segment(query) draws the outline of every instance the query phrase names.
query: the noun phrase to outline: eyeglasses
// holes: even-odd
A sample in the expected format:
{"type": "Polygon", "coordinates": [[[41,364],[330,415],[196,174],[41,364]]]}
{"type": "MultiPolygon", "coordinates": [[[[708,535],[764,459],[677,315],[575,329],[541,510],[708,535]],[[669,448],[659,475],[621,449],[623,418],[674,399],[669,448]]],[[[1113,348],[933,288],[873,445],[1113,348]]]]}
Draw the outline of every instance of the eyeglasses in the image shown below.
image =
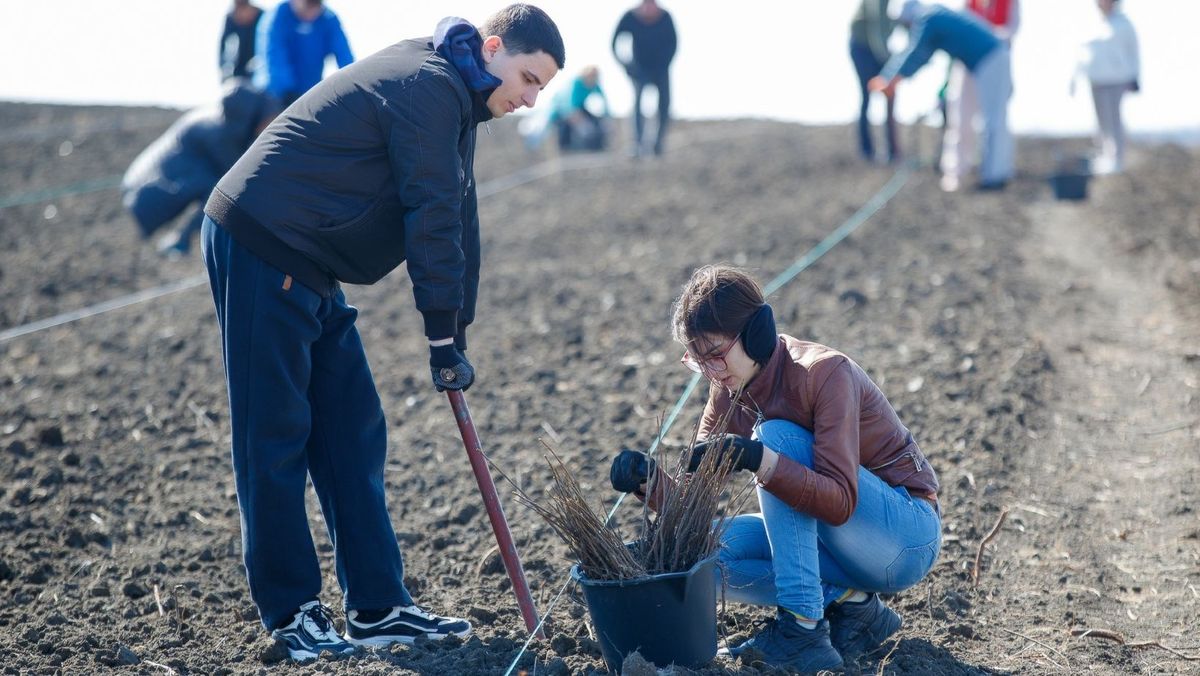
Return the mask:
{"type": "Polygon", "coordinates": [[[685,366],[690,370],[697,373],[702,373],[707,370],[710,373],[722,373],[726,371],[728,367],[726,357],[736,343],[738,339],[731,339],[722,351],[711,356],[698,358],[693,356],[686,350],[680,361],[685,366]]]}

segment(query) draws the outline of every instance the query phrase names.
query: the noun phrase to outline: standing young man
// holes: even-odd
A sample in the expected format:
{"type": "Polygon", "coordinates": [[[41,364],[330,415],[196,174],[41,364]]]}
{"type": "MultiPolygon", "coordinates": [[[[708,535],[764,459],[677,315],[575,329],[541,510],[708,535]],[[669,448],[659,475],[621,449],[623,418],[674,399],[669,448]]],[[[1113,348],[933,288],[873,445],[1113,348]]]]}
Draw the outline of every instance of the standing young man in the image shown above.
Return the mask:
{"type": "Polygon", "coordinates": [[[403,564],[385,502],[383,472],[386,449],[385,419],[355,324],[357,310],[347,304],[338,283],[373,284],[406,259],[429,345],[433,386],[466,390],[475,378],[466,354],[465,328],[473,321],[478,284],[480,245],[473,163],[477,124],[534,104],[540,91],[564,65],[564,47],[556,25],[541,9],[516,3],[487,19],[480,32],[462,18],[444,18],[434,36],[394,44],[319,83],[282,114],[218,184],[205,208],[204,253],[221,330],[231,411],[232,450],[243,535],[244,558],[251,594],[266,628],[286,643],[293,660],[314,659],[320,651],[351,652],[354,644],[376,646],[469,633],[467,621],[434,615],[416,606],[403,583],[403,564]],[[311,477],[335,551],[337,575],[348,616],[344,638],[333,632],[330,610],[319,602],[321,575],[303,503],[306,477],[311,477]]]}

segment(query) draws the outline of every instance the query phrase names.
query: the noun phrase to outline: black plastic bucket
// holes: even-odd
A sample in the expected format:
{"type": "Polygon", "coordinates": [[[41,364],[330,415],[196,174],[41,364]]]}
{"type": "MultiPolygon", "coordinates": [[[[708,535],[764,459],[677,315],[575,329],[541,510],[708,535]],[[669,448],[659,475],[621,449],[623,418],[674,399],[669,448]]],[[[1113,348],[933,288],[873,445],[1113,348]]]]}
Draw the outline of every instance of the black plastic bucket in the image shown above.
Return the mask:
{"type": "Polygon", "coordinates": [[[1087,191],[1089,175],[1080,173],[1061,173],[1051,176],[1050,180],[1055,198],[1059,200],[1085,200],[1087,196],[1087,191]]]}
{"type": "Polygon", "coordinates": [[[597,633],[603,656],[611,673],[618,673],[625,657],[635,651],[660,668],[673,664],[689,668],[699,668],[709,663],[715,656],[717,649],[716,614],[716,558],[715,554],[685,572],[661,574],[633,580],[605,581],[587,579],[576,564],[571,570],[572,578],[582,586],[587,606],[597,633]]]}
{"type": "Polygon", "coordinates": [[[1059,200],[1086,200],[1088,192],[1088,183],[1091,175],[1089,158],[1083,157],[1064,157],[1060,156],[1057,162],[1057,170],[1049,179],[1055,198],[1059,200]]]}

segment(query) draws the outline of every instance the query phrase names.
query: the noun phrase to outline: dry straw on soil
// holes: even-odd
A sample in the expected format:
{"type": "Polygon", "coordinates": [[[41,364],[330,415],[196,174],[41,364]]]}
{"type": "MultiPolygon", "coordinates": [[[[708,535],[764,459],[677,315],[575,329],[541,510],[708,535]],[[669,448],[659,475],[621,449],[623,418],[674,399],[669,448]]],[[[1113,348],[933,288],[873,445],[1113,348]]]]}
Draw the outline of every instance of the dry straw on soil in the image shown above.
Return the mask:
{"type": "MultiPolygon", "coordinates": [[[[515,487],[518,501],[530,507],[551,525],[576,557],[585,576],[597,580],[625,580],[665,573],[686,571],[716,552],[728,520],[720,517],[722,503],[727,505],[726,514],[736,514],[751,493],[749,484],[727,495],[727,483],[734,470],[734,455],[706,452],[696,470],[688,472],[689,449],[695,445],[698,431],[696,427],[686,450],[677,456],[670,472],[652,461],[646,493],[649,497],[643,506],[638,536],[630,546],[591,506],[591,501],[556,449],[543,441],[553,480],[544,500],[536,500],[519,487],[515,487]]],[[[723,442],[734,406],[708,436],[723,442]]],[[[739,391],[734,399],[735,403],[741,398],[739,391]]]]}

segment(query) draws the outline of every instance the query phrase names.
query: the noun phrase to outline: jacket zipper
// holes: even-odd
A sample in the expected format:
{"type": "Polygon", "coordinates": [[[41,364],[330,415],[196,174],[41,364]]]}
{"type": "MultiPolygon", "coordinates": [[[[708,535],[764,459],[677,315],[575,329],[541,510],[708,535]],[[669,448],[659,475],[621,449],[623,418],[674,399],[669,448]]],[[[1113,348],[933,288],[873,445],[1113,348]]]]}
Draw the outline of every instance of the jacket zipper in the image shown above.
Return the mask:
{"type": "Polygon", "coordinates": [[[923,471],[924,467],[920,454],[914,451],[910,451],[904,453],[889,461],[873,467],[867,467],[871,471],[875,471],[891,465],[907,457],[911,458],[917,472],[923,471]]]}

